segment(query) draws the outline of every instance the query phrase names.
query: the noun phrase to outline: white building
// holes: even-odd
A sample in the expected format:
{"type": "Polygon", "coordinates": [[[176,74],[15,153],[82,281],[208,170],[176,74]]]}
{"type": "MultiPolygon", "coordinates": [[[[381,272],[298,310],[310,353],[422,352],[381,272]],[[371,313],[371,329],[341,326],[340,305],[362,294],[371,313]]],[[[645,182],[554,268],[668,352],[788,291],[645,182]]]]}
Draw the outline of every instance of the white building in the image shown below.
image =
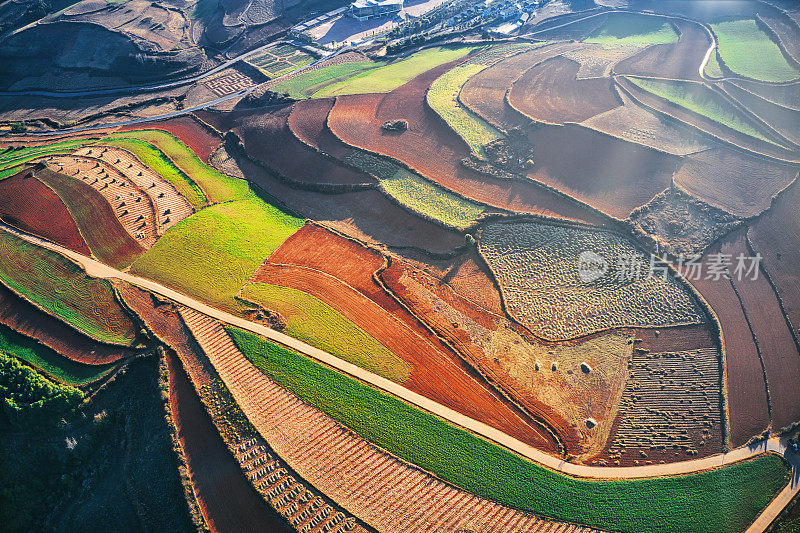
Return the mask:
{"type": "Polygon", "coordinates": [[[364,21],[369,20],[392,16],[400,13],[403,7],[403,0],[355,0],[350,6],[347,12],[348,15],[360,21],[364,21]]]}

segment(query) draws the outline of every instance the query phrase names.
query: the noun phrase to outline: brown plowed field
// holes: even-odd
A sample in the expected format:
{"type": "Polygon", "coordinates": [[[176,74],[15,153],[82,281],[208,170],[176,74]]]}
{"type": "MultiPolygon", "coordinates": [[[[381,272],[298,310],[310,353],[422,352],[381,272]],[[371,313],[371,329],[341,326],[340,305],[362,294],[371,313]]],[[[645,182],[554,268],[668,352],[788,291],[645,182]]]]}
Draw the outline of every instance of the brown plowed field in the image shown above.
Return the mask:
{"type": "Polygon", "coordinates": [[[69,359],[86,364],[100,365],[114,362],[133,355],[135,351],[117,346],[113,346],[100,343],[83,335],[63,322],[48,315],[22,299],[2,285],[0,285],[0,322],[23,335],[33,338],[69,359]]]}
{"type": "MultiPolygon", "coordinates": [[[[570,40],[579,41],[586,38],[602,25],[606,22],[607,16],[600,15],[584,20],[579,20],[566,26],[548,31],[542,28],[547,22],[536,26],[535,38],[543,40],[570,40]]],[[[558,19],[548,26],[557,26],[570,22],[565,18],[558,19]]],[[[587,15],[583,13],[575,14],[574,18],[579,19],[587,15]]],[[[592,13],[592,10],[587,13],[592,13]]]]}
{"type": "Polygon", "coordinates": [[[691,194],[732,214],[745,218],[753,217],[769,208],[772,197],[794,180],[798,173],[799,166],[782,164],[764,159],[750,156],[730,148],[720,146],[713,149],[687,156],[674,178],[676,184],[691,194]]]}
{"type": "Polygon", "coordinates": [[[82,254],[89,256],[90,252],[69,211],[62,201],[51,189],[35,178],[32,170],[26,170],[0,181],[0,220],[23,231],[34,234],[82,254]]]}
{"type": "Polygon", "coordinates": [[[369,151],[395,158],[445,188],[493,207],[519,212],[532,213],[598,224],[605,223],[602,217],[544,188],[522,181],[498,178],[470,170],[461,165],[461,160],[470,155],[469,147],[425,103],[425,92],[429,86],[444,70],[445,66],[427,72],[388,94],[349,95],[338,97],[329,115],[328,124],[332,132],[345,143],[369,151]],[[398,135],[383,132],[380,127],[388,120],[403,119],[408,122],[408,130],[398,135]]]}
{"type": "Polygon", "coordinates": [[[289,108],[275,113],[250,114],[239,117],[234,131],[242,138],[246,149],[250,155],[267,164],[278,173],[299,184],[333,184],[337,185],[368,184],[375,181],[366,174],[344,166],[318,153],[298,140],[292,133],[286,122],[289,115],[289,108]]]}
{"type": "Polygon", "coordinates": [[[83,235],[94,255],[102,261],[115,266],[128,266],[145,252],[144,248],[132,238],[119,221],[108,201],[88,183],[46,169],[37,172],[37,177],[59,194],[78,219],[83,235]]]}
{"type": "Polygon", "coordinates": [[[791,141],[796,143],[800,142],[800,111],[780,106],[765,99],[730,82],[724,82],[723,87],[728,94],[791,141]]]}
{"type": "Polygon", "coordinates": [[[717,343],[716,335],[711,330],[708,324],[699,324],[657,329],[643,328],[636,331],[637,346],[654,353],[667,352],[676,352],[715,347],[717,343]]]}
{"type": "MultiPolygon", "coordinates": [[[[657,112],[694,127],[707,134],[739,148],[780,160],[792,162],[799,162],[800,158],[797,153],[740,132],[695,112],[674,104],[669,101],[641,89],[625,78],[617,76],[615,79],[622,88],[639,103],[657,112]]],[[[778,137],[764,128],[760,128],[763,135],[767,137],[778,137]]],[[[759,128],[754,122],[754,127],[759,128]]]]}
{"type": "Polygon", "coordinates": [[[529,425],[516,410],[510,407],[487,385],[481,382],[465,368],[466,364],[419,324],[413,317],[373,281],[373,266],[383,266],[383,260],[375,253],[314,225],[307,225],[302,236],[292,235],[258,270],[250,281],[278,285],[302,290],[322,300],[376,339],[412,367],[411,375],[404,385],[408,388],[504,431],[530,444],[553,452],[557,450],[554,442],[544,430],[529,425]]]}
{"type": "Polygon", "coordinates": [[[748,441],[750,437],[765,430],[770,424],[764,376],[757,348],[746,317],[730,280],[724,278],[716,279],[705,279],[710,254],[720,253],[720,245],[716,244],[710,248],[704,256],[703,278],[691,281],[716,313],[722,328],[725,355],[729,426],[732,446],[739,446],[748,441]]]}
{"type": "Polygon", "coordinates": [[[669,186],[678,158],[640,145],[627,142],[578,125],[569,124],[564,126],[547,126],[530,131],[529,137],[533,150],[534,165],[526,174],[529,178],[553,187],[610,215],[619,218],[627,218],[632,210],[646,203],[669,186]]]}
{"type": "Polygon", "coordinates": [[[660,44],[649,47],[637,54],[616,64],[614,69],[617,74],[626,74],[648,76],[673,79],[701,80],[698,69],[711,42],[711,38],[701,26],[697,23],[679,20],[670,20],[678,28],[680,35],[679,42],[670,44],[660,44]]]}
{"type": "Polygon", "coordinates": [[[170,407],[180,443],[184,452],[196,497],[211,530],[220,533],[228,532],[233,533],[247,531],[291,531],[248,482],[240,467],[221,438],[176,355],[170,350],[167,356],[169,376],[170,407]]]}
{"type": "Polygon", "coordinates": [[[193,115],[180,115],[180,116],[161,121],[124,126],[118,130],[122,132],[131,130],[152,129],[158,129],[166,131],[176,137],[189,147],[200,159],[207,163],[210,156],[222,142],[222,138],[206,125],[193,115]]]}
{"type": "Polygon", "coordinates": [[[303,100],[296,102],[288,119],[288,124],[293,134],[303,142],[327,154],[340,160],[344,160],[355,151],[331,133],[327,126],[327,117],[335,102],[335,98],[322,98],[303,100]]]}
{"type": "Polygon", "coordinates": [[[777,197],[772,208],[764,213],[751,227],[748,236],[753,248],[763,256],[763,265],[775,286],[784,308],[797,334],[800,335],[800,265],[800,195],[800,182],[796,182],[777,197]]]}
{"type": "Polygon", "coordinates": [[[581,122],[599,114],[618,107],[621,103],[614,92],[612,78],[596,78],[581,80],[575,79],[581,64],[559,55],[533,67],[527,71],[511,85],[508,95],[508,102],[512,107],[536,121],[559,125],[569,122],[581,122]]]}
{"type": "Polygon", "coordinates": [[[797,90],[797,85],[787,85],[783,86],[777,85],[768,85],[742,80],[738,80],[734,82],[728,82],[734,84],[747,91],[751,92],[764,99],[782,107],[794,110],[800,110],[800,91],[797,90]]]}
{"type": "Polygon", "coordinates": [[[468,253],[459,257],[441,277],[441,281],[448,284],[456,293],[489,312],[499,316],[504,316],[499,289],[492,282],[488,268],[476,250],[472,250],[468,253]]]}
{"type": "Polygon", "coordinates": [[[766,2],[758,2],[757,17],[771,29],[777,36],[785,52],[793,59],[796,65],[800,60],[800,29],[797,22],[792,19],[784,12],[773,5],[766,2]]]}
{"type": "Polygon", "coordinates": [[[502,129],[506,130],[525,125],[530,121],[510,108],[506,101],[506,92],[513,82],[524,72],[535,65],[562,53],[580,47],[573,43],[559,43],[521,53],[501,61],[471,77],[463,86],[459,95],[459,100],[471,110],[492,124],[502,129]]]}
{"type": "MultiPolygon", "coordinates": [[[[797,385],[800,374],[800,354],[791,333],[788,328],[774,291],[761,271],[754,281],[749,275],[741,278],[732,272],[732,281],[737,290],[746,311],[760,351],[766,374],[772,412],[772,424],[774,429],[779,429],[800,420],[800,389],[797,385]]],[[[746,231],[738,231],[723,244],[723,253],[731,254],[735,265],[737,257],[741,254],[745,257],[751,256],[746,243],[746,231]]]]}

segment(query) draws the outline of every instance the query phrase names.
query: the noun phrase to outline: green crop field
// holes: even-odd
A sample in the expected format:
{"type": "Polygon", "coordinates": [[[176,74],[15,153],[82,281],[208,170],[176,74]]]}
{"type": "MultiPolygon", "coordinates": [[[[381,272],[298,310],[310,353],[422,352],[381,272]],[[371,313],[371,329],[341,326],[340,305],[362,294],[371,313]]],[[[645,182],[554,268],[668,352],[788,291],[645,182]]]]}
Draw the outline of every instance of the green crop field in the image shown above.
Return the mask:
{"type": "MultiPolygon", "coordinates": [[[[119,134],[113,134],[101,141],[104,145],[108,139],[115,140],[134,139],[148,143],[153,146],[169,159],[173,165],[166,165],[162,163],[161,166],[174,167],[191,181],[198,186],[210,203],[219,203],[243,198],[249,191],[248,181],[228,176],[205,164],[186,145],[169,133],[162,130],[149,129],[124,132],[119,134]]],[[[190,201],[195,208],[200,209],[195,203],[190,201]]]]}
{"type": "Polygon", "coordinates": [[[469,146],[472,152],[481,158],[485,158],[483,146],[488,143],[504,137],[502,133],[459,103],[458,98],[462,86],[474,75],[486,68],[486,65],[472,63],[460,66],[449,71],[435,81],[427,92],[427,101],[431,108],[444,119],[447,123],[469,146]]]}
{"type": "Polygon", "coordinates": [[[705,75],[714,78],[722,78],[724,75],[722,69],[718,51],[716,49],[711,55],[707,64],[704,71],[705,75]]]}
{"type": "Polygon", "coordinates": [[[797,66],[789,62],[775,42],[762,30],[754,19],[732,19],[710,24],[712,29],[717,37],[719,53],[722,59],[731,70],[741,75],[760,80],[777,82],[794,80],[800,76],[797,66]]]}
{"type": "Polygon", "coordinates": [[[465,490],[512,507],[554,518],[615,531],[677,533],[743,531],[788,481],[789,470],[781,458],[769,455],[698,474],[670,477],[600,481],[569,477],[534,464],[506,450],[313,361],[247,332],[227,327],[237,345],[255,366],[305,401],[389,452],[420,467],[465,490]]]}
{"type": "Polygon", "coordinates": [[[440,65],[462,57],[478,47],[463,46],[461,47],[437,47],[429,48],[413,54],[406,58],[362,73],[340,82],[328,86],[315,93],[314,97],[332,96],[351,94],[389,92],[406,83],[418,75],[440,65]]]}
{"type": "Polygon", "coordinates": [[[247,301],[254,302],[283,316],[287,323],[284,333],[393,381],[403,384],[409,375],[409,369],[405,362],[391,352],[363,330],[319,299],[305,292],[295,289],[260,283],[250,283],[243,290],[240,296],[247,301]]]}
{"type": "Polygon", "coordinates": [[[29,364],[39,369],[50,377],[60,382],[75,385],[83,385],[97,380],[105,376],[115,368],[116,364],[98,365],[88,365],[71,360],[30,338],[18,333],[4,325],[0,324],[0,351],[16,356],[29,364]]]}
{"type": "Polygon", "coordinates": [[[269,89],[275,92],[288,94],[293,98],[307,98],[322,90],[326,86],[340,82],[362,72],[375,68],[382,64],[371,62],[359,62],[336,64],[304,72],[278,83],[269,89]]]}
{"type": "Polygon", "coordinates": [[[130,152],[134,155],[145,165],[151,169],[168,182],[197,210],[202,209],[207,203],[206,198],[201,188],[166,157],[164,153],[149,143],[138,139],[130,138],[105,138],[102,144],[121,148],[130,152]]]}
{"type": "Polygon", "coordinates": [[[33,302],[46,311],[60,318],[97,340],[116,344],[133,345],[137,340],[138,328],[116,300],[111,285],[106,281],[89,277],[76,265],[64,257],[27,242],[5,231],[0,231],[0,280],[4,284],[33,302]]]}
{"type": "Polygon", "coordinates": [[[617,14],[612,16],[597,30],[590,35],[584,42],[599,44],[605,48],[622,47],[644,47],[659,44],[668,44],[678,42],[679,36],[672,24],[658,17],[630,14],[617,14]]]}
{"type": "Polygon", "coordinates": [[[485,211],[484,207],[452,193],[434,184],[428,180],[405,169],[402,169],[393,175],[380,180],[381,187],[392,197],[406,207],[449,226],[462,230],[472,226],[485,211]]]}
{"type": "Polygon", "coordinates": [[[652,79],[646,78],[626,77],[633,83],[644,90],[726,126],[755,138],[780,146],[766,137],[748,120],[734,108],[702,84],[685,81],[652,79]]]}
{"type": "Polygon", "coordinates": [[[251,192],[244,199],[211,206],[178,223],[165,233],[148,252],[131,266],[132,272],[163,283],[191,296],[228,310],[239,310],[234,297],[265,259],[287,238],[301,227],[304,221],[285,213],[251,192]]]}

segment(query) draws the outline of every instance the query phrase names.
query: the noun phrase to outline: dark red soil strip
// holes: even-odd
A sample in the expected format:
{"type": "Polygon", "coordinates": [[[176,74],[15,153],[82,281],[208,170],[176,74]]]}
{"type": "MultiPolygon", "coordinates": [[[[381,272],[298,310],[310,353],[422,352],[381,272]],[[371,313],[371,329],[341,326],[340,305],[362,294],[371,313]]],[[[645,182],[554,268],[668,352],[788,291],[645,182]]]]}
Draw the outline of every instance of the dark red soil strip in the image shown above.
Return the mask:
{"type": "Polygon", "coordinates": [[[193,115],[182,115],[167,120],[122,126],[118,131],[122,132],[145,129],[156,129],[163,130],[173,135],[185,144],[202,160],[207,163],[211,154],[217,149],[222,142],[222,138],[210,128],[193,115]]]}

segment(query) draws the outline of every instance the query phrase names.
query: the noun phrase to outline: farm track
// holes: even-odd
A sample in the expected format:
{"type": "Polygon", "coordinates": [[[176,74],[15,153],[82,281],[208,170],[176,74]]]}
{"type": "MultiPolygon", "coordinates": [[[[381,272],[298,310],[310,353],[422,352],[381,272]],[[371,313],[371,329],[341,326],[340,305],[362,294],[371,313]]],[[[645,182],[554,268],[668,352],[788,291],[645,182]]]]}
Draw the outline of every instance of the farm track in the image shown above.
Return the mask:
{"type": "MultiPolygon", "coordinates": [[[[797,378],[800,374],[800,354],[794,338],[788,327],[774,290],[761,271],[755,280],[746,275],[740,280],[735,274],[731,273],[732,282],[747,314],[762,358],[768,387],[773,429],[777,431],[800,419],[800,390],[797,386],[797,378]]],[[[746,230],[738,232],[723,242],[722,251],[736,259],[740,254],[747,258],[751,255],[746,242],[746,230]]]]}
{"type": "Polygon", "coordinates": [[[82,334],[65,323],[49,315],[21,298],[0,284],[0,323],[24,335],[32,338],[67,358],[84,364],[97,365],[112,363],[133,356],[136,352],[131,349],[101,343],[82,334]]]}
{"type": "Polygon", "coordinates": [[[91,253],[67,207],[59,196],[42,182],[36,179],[33,170],[27,169],[0,181],[0,219],[21,230],[60,244],[79,253],[86,255],[91,253]]]}
{"type": "Polygon", "coordinates": [[[273,448],[293,469],[335,501],[378,530],[408,532],[470,528],[478,530],[505,531],[534,531],[586,532],[592,529],[564,524],[557,528],[557,524],[485,500],[455,488],[390,455],[351,432],[317,410],[305,404],[270,379],[249,363],[218,323],[188,308],[182,308],[180,314],[248,417],[273,448]]]}
{"type": "Polygon", "coordinates": [[[395,159],[444,188],[462,196],[499,209],[555,217],[602,225],[606,222],[601,216],[575,202],[539,185],[522,180],[498,178],[471,170],[461,165],[461,160],[470,156],[470,149],[426,103],[425,92],[430,85],[449,65],[443,65],[421,75],[387,95],[376,94],[339,96],[330,112],[327,123],[334,135],[348,145],[395,159]],[[399,134],[390,134],[382,131],[381,127],[387,120],[403,119],[408,122],[408,130],[399,134]]]}

